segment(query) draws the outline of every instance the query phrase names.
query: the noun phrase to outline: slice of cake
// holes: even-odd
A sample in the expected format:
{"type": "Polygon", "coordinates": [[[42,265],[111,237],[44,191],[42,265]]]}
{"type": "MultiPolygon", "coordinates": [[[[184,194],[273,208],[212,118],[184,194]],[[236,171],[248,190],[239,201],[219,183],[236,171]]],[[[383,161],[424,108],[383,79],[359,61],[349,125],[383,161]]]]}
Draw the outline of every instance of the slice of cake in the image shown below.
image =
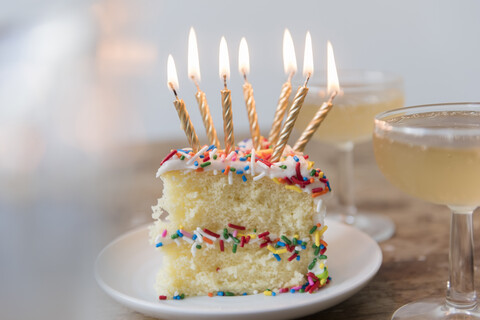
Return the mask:
{"type": "Polygon", "coordinates": [[[268,147],[268,141],[264,140],[262,144],[263,150],[252,150],[250,141],[244,141],[228,155],[213,146],[205,146],[195,154],[189,149],[173,149],[162,162],[157,174],[164,182],[163,196],[153,208],[154,223],[150,230],[150,242],[162,251],[163,262],[158,274],[155,288],[162,299],[170,298],[179,299],[185,296],[208,295],[236,295],[263,292],[269,296],[284,292],[313,292],[329,283],[326,252],[328,244],[322,239],[327,227],[324,223],[325,212],[322,200],[331,190],[328,180],[322,171],[313,167],[314,163],[301,153],[297,153],[287,146],[280,161],[273,163],[269,162],[272,152],[268,147]],[[162,220],[164,211],[169,214],[162,220]]]}

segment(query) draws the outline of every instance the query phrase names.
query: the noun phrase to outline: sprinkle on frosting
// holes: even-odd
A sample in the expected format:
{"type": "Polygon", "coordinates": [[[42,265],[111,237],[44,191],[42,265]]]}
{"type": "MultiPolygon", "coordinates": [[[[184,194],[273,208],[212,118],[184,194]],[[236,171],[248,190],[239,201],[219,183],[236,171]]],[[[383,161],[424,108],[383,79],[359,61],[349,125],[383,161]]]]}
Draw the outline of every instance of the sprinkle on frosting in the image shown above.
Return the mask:
{"type": "Polygon", "coordinates": [[[320,169],[313,169],[313,161],[308,161],[308,156],[301,153],[294,152],[288,145],[280,160],[273,163],[269,161],[273,149],[269,149],[268,141],[264,138],[261,151],[252,148],[251,140],[244,140],[236,148],[227,155],[224,150],[218,149],[213,145],[205,146],[195,154],[187,148],[172,150],[161,163],[160,167],[157,172],[157,177],[166,172],[176,170],[203,172],[213,171],[215,173],[219,171],[226,175],[230,185],[237,181],[233,174],[240,177],[243,182],[249,181],[245,174],[250,173],[254,182],[266,177],[271,178],[275,183],[284,185],[286,189],[297,192],[305,192],[311,194],[319,212],[321,205],[321,198],[331,191],[330,182],[320,169]],[[188,161],[184,161],[185,157],[189,157],[188,161]]]}

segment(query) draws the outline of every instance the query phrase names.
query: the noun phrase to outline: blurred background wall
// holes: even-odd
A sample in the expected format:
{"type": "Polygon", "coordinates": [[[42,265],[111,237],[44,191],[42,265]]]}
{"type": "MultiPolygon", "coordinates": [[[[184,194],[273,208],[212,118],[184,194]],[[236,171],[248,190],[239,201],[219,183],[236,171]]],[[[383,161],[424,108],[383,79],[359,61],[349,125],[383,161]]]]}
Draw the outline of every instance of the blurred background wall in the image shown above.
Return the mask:
{"type": "MultiPolygon", "coordinates": [[[[209,99],[216,126],[221,129],[220,91],[222,83],[218,75],[218,50],[220,37],[224,35],[228,41],[232,74],[229,86],[232,90],[235,124],[238,132],[249,131],[241,90],[242,80],[237,70],[238,45],[242,36],[247,37],[251,59],[250,80],[254,86],[260,122],[264,132],[268,130],[281,86],[285,80],[281,53],[283,29],[289,28],[294,38],[299,69],[302,65],[305,32],[309,29],[312,34],[316,73],[311,81],[323,79],[326,60],[326,41],[330,39],[334,46],[338,68],[368,69],[390,71],[404,76],[406,89],[406,105],[450,101],[480,100],[478,86],[480,40],[480,3],[474,0],[456,1],[383,1],[379,0],[349,1],[196,1],[111,0],[99,1],[45,1],[41,3],[23,0],[16,2],[3,2],[0,16],[0,118],[2,131],[16,123],[26,124],[48,139],[62,136],[63,143],[89,150],[124,140],[167,139],[181,134],[176,113],[171,103],[173,97],[166,85],[166,57],[171,53],[175,58],[179,76],[181,97],[186,101],[195,125],[201,129],[201,121],[194,97],[194,86],[187,76],[187,42],[189,27],[194,26],[197,32],[202,76],[201,86],[209,99]]],[[[27,130],[23,135],[34,134],[27,130]]]]}
{"type": "MultiPolygon", "coordinates": [[[[72,319],[101,318],[95,307],[95,286],[92,275],[93,261],[99,250],[115,236],[138,223],[122,224],[122,228],[116,228],[121,217],[133,215],[131,209],[114,210],[115,217],[107,217],[101,200],[111,195],[110,203],[118,202],[115,191],[106,192],[102,184],[102,173],[122,159],[104,160],[105,151],[126,144],[172,139],[185,139],[172,103],[173,97],[166,84],[166,59],[171,52],[176,61],[180,85],[179,93],[186,103],[199,134],[204,136],[198,110],[194,98],[195,87],[187,77],[187,42],[189,27],[194,26],[197,32],[202,76],[201,88],[206,92],[217,129],[221,133],[220,80],[218,74],[218,49],[221,36],[226,37],[230,53],[233,110],[236,135],[247,136],[248,122],[241,91],[242,80],[237,70],[238,44],[244,35],[249,43],[251,67],[249,79],[254,88],[261,128],[264,135],[268,132],[281,86],[285,80],[281,52],[283,30],[288,27],[293,36],[300,70],[302,66],[305,32],[310,29],[313,40],[315,71],[312,82],[325,78],[326,41],[330,40],[334,47],[338,68],[383,70],[399,74],[405,79],[406,104],[480,100],[480,34],[480,1],[407,0],[399,1],[364,0],[316,1],[219,1],[104,0],[100,1],[62,1],[2,0],[0,9],[0,319],[27,319],[44,315],[57,315],[72,319]]],[[[148,207],[155,202],[150,195],[142,208],[142,215],[148,220],[148,207]]],[[[114,188],[136,188],[125,183],[114,188]]],[[[153,168],[147,177],[153,180],[153,168]]]]}

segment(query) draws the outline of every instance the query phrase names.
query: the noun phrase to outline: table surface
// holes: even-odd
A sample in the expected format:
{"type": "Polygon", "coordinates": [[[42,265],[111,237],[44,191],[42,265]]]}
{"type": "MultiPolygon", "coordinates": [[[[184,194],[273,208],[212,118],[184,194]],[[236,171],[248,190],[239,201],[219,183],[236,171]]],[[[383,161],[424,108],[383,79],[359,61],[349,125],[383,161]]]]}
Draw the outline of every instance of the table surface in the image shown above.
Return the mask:
{"type": "MultiPolygon", "coordinates": [[[[364,143],[355,147],[354,155],[355,163],[355,190],[359,211],[384,214],[395,222],[396,232],[392,238],[380,244],[383,254],[383,263],[378,273],[368,285],[353,297],[329,309],[309,316],[303,319],[389,319],[397,308],[416,299],[434,296],[444,296],[448,273],[448,256],[450,215],[448,208],[423,202],[406,195],[389,184],[382,175],[376,166],[371,143],[364,143]]],[[[162,186],[160,180],[154,177],[158,164],[169,151],[172,145],[182,145],[171,142],[134,145],[116,150],[104,161],[111,164],[102,174],[107,182],[104,207],[111,226],[108,236],[114,237],[137,225],[150,221],[150,207],[161,194],[162,186]]],[[[316,162],[316,166],[327,172],[334,187],[336,176],[336,150],[331,147],[312,142],[306,150],[316,162]]],[[[99,297],[96,301],[97,310],[104,318],[127,319],[149,319],[143,315],[129,310],[113,301],[103,293],[99,293],[99,297]]],[[[474,219],[475,231],[479,229],[479,222],[474,219]]],[[[477,231],[474,242],[479,243],[477,231]]],[[[102,241],[107,241],[105,234],[102,241]]]]}

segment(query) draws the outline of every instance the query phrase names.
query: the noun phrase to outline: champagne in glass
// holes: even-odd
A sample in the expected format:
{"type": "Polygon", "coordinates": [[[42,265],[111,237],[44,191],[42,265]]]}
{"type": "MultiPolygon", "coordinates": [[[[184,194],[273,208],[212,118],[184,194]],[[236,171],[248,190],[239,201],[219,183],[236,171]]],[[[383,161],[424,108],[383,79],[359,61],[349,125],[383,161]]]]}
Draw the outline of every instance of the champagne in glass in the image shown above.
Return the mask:
{"type": "Polygon", "coordinates": [[[422,300],[405,305],[396,311],[392,319],[480,319],[474,282],[472,213],[480,204],[480,103],[474,103],[431,105],[397,109],[379,114],[376,118],[373,140],[375,156],[380,169],[390,182],[407,193],[427,201],[448,206],[452,210],[449,262],[450,277],[447,286],[446,298],[422,300]]]}
{"type": "MultiPolygon", "coordinates": [[[[339,204],[337,217],[342,219],[347,223],[354,225],[364,231],[377,241],[384,241],[393,235],[395,228],[392,220],[384,215],[358,212],[355,204],[353,178],[353,148],[355,144],[371,140],[375,114],[393,108],[402,107],[404,102],[403,82],[400,77],[387,73],[372,71],[348,70],[339,70],[339,78],[341,91],[335,99],[333,107],[319,128],[313,136],[314,140],[330,144],[337,148],[339,152],[338,171],[338,180],[333,181],[334,192],[337,197],[339,204]]],[[[305,128],[314,116],[322,102],[328,98],[325,84],[311,84],[309,94],[305,101],[296,123],[296,128],[300,133],[305,128]]]]}

